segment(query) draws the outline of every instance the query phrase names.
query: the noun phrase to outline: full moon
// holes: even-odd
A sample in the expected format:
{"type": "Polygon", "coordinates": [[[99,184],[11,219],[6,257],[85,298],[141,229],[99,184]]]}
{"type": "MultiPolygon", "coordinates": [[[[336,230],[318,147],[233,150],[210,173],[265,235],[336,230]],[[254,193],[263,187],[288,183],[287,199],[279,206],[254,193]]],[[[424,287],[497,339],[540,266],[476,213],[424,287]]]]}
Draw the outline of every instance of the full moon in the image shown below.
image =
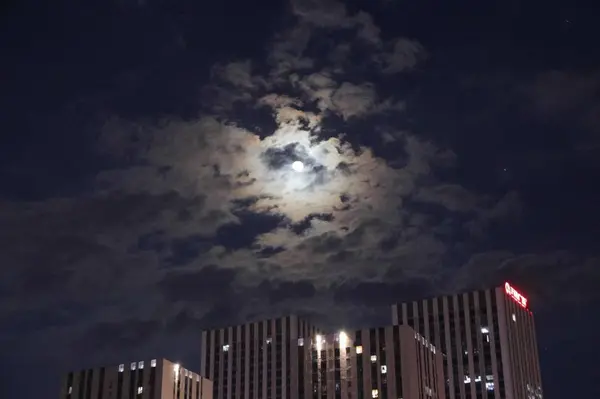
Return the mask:
{"type": "Polygon", "coordinates": [[[299,161],[296,161],[292,163],[292,169],[297,172],[302,172],[304,168],[304,166],[303,162],[299,161]]]}

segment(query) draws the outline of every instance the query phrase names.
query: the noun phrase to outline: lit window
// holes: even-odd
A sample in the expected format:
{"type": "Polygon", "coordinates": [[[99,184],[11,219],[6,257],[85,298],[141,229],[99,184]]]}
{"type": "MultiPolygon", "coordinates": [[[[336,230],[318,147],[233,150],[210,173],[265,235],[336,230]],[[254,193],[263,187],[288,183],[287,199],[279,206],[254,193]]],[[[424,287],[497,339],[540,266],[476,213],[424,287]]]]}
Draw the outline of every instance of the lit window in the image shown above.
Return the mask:
{"type": "Polygon", "coordinates": [[[69,386],[68,390],[68,394],[71,394],[72,392],[72,386],[69,386]]]}
{"type": "Polygon", "coordinates": [[[123,372],[124,370],[124,364],[120,364],[118,368],[119,373],[120,372],[123,372]]]}
{"type": "Polygon", "coordinates": [[[363,350],[362,346],[356,346],[356,354],[362,354],[363,350]]]}
{"type": "Polygon", "coordinates": [[[481,333],[486,334],[490,333],[489,332],[489,331],[488,327],[481,327],[481,333]]]}
{"type": "Polygon", "coordinates": [[[481,376],[477,376],[475,379],[475,382],[481,382],[481,376]]]}
{"type": "Polygon", "coordinates": [[[266,339],[266,343],[269,344],[273,343],[272,342],[272,337],[271,339],[270,337],[266,339]]]}
{"type": "Polygon", "coordinates": [[[386,365],[382,365],[381,368],[381,372],[382,374],[386,374],[387,372],[387,367],[386,365]]]}
{"type": "Polygon", "coordinates": [[[227,345],[223,345],[222,348],[224,352],[228,352],[229,350],[229,344],[225,344],[227,345]]]}
{"type": "Polygon", "coordinates": [[[304,346],[304,338],[298,338],[298,346],[304,346]]]}
{"type": "Polygon", "coordinates": [[[377,356],[375,355],[371,355],[370,360],[371,358],[371,362],[373,362],[373,363],[377,361],[377,356]]]}
{"type": "Polygon", "coordinates": [[[137,389],[137,393],[140,394],[144,393],[143,392],[143,387],[139,386],[137,389]]]}
{"type": "Polygon", "coordinates": [[[379,397],[378,390],[376,389],[372,389],[372,398],[377,398],[379,397]]]}
{"type": "Polygon", "coordinates": [[[486,340],[489,344],[490,341],[490,339],[489,335],[486,335],[486,340]]]}
{"type": "Polygon", "coordinates": [[[471,383],[471,378],[469,376],[465,376],[464,379],[464,383],[466,384],[471,383]]]}
{"type": "Polygon", "coordinates": [[[132,362],[130,366],[131,371],[132,370],[135,370],[136,368],[136,364],[137,366],[136,362],[132,362]]]}
{"type": "Polygon", "coordinates": [[[152,359],[151,362],[151,367],[156,367],[156,363],[157,363],[156,359],[152,359]]]}
{"type": "Polygon", "coordinates": [[[144,367],[144,362],[142,361],[141,360],[138,364],[138,369],[143,369],[144,367]]]}
{"type": "Polygon", "coordinates": [[[494,389],[494,382],[486,382],[486,389],[489,391],[493,391],[494,389]]]}
{"type": "Polygon", "coordinates": [[[494,380],[494,376],[492,375],[486,375],[486,380],[488,381],[492,381],[494,380]]]}
{"type": "Polygon", "coordinates": [[[515,323],[516,321],[516,316],[513,312],[512,317],[512,319],[515,323]]]}

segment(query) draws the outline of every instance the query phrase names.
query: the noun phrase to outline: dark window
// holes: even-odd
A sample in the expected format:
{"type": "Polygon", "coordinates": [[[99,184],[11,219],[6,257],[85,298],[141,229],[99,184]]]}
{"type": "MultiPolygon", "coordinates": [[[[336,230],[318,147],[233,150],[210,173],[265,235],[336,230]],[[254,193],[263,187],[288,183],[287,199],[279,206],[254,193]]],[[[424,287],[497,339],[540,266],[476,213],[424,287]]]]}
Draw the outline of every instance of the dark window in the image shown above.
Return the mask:
{"type": "Polygon", "coordinates": [[[78,394],[78,398],[80,399],[84,399],[85,386],[86,376],[86,372],[85,370],[81,370],[79,374],[78,394]]]}
{"type": "Polygon", "coordinates": [[[105,374],[105,367],[100,368],[99,387],[97,399],[103,399],[104,386],[105,374]]]}
{"type": "Polygon", "coordinates": [[[71,397],[71,393],[68,391],[72,389],[73,383],[73,372],[69,372],[67,379],[66,387],[65,392],[66,390],[66,397],[67,399],[71,397]]]}
{"type": "Polygon", "coordinates": [[[154,399],[155,386],[156,378],[156,367],[152,367],[150,373],[150,393],[149,397],[152,399],[154,399]]]}
{"type": "Polygon", "coordinates": [[[134,399],[135,398],[136,390],[136,383],[135,385],[136,374],[134,370],[131,370],[130,373],[129,392],[129,397],[130,399],[134,399]]]}
{"type": "Polygon", "coordinates": [[[117,399],[122,399],[123,381],[123,376],[124,372],[120,372],[118,373],[117,390],[117,399]]]}

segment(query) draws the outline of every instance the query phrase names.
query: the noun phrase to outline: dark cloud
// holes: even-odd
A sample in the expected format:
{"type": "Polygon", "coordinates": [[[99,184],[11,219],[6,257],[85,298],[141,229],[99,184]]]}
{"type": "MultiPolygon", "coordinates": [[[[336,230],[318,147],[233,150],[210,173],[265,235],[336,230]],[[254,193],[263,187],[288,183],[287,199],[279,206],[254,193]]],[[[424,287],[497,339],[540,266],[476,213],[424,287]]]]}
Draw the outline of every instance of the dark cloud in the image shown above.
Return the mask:
{"type": "Polygon", "coordinates": [[[263,213],[257,213],[249,211],[236,212],[239,222],[227,224],[222,226],[217,230],[214,244],[220,245],[229,250],[235,250],[249,247],[255,242],[257,237],[263,234],[271,231],[282,225],[286,219],[284,215],[263,213]]]}
{"type": "Polygon", "coordinates": [[[434,287],[429,281],[423,280],[409,280],[400,282],[381,282],[377,281],[371,282],[349,282],[339,285],[335,285],[331,287],[336,301],[343,303],[347,302],[367,306],[375,306],[388,305],[394,303],[428,297],[436,292],[434,287]]]}
{"type": "Polygon", "coordinates": [[[171,272],[166,275],[163,280],[159,282],[159,287],[169,301],[178,301],[207,302],[211,303],[217,301],[217,298],[230,296],[234,294],[233,284],[237,274],[235,270],[219,268],[216,266],[208,266],[196,272],[171,272]]]}
{"type": "Polygon", "coordinates": [[[266,295],[271,303],[279,303],[287,300],[296,301],[296,300],[300,301],[312,298],[316,294],[316,290],[312,282],[308,281],[277,281],[265,280],[258,286],[258,290],[265,295],[266,295]]]}
{"type": "Polygon", "coordinates": [[[291,230],[296,234],[300,235],[304,233],[306,230],[310,229],[312,225],[311,222],[316,219],[321,221],[330,222],[334,220],[333,214],[309,214],[300,222],[290,225],[291,230]]]}

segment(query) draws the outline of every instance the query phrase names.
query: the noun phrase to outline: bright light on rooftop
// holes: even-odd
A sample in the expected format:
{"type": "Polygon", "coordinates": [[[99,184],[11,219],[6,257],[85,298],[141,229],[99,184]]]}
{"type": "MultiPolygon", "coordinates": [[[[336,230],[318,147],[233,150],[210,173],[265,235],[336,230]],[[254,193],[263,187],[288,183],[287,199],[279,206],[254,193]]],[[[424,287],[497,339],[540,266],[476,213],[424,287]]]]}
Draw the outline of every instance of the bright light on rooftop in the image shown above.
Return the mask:
{"type": "Polygon", "coordinates": [[[338,336],[339,338],[339,344],[341,348],[346,348],[348,345],[348,337],[346,333],[344,331],[340,331],[338,336]]]}

